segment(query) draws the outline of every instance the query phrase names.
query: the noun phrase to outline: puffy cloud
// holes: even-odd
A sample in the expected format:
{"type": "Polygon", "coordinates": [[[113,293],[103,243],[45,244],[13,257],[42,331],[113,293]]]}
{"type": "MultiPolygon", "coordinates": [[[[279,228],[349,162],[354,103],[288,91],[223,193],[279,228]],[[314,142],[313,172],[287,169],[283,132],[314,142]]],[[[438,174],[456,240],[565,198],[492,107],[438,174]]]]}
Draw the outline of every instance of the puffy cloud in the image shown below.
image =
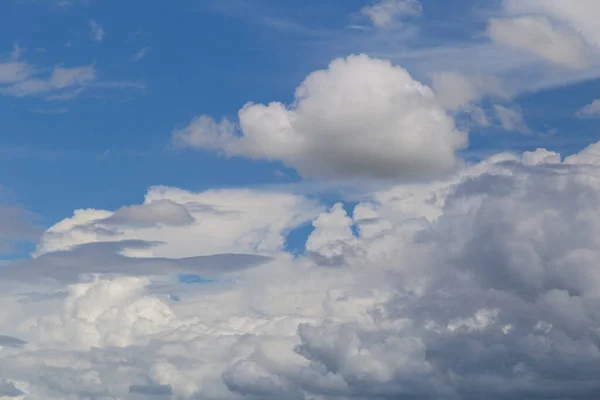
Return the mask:
{"type": "Polygon", "coordinates": [[[585,68],[588,63],[584,41],[580,36],[573,32],[561,29],[555,26],[545,17],[517,17],[505,19],[491,19],[488,28],[488,34],[496,43],[528,51],[546,59],[552,63],[571,68],[585,68]]]}
{"type": "MultiPolygon", "coordinates": [[[[236,271],[235,277],[189,288],[171,284],[164,286],[139,270],[124,269],[129,276],[103,277],[68,283],[59,293],[46,289],[44,297],[31,294],[45,287],[1,281],[0,328],[7,339],[1,339],[0,366],[5,382],[28,399],[139,399],[148,397],[186,399],[329,398],[352,399],[412,398],[417,399],[593,399],[600,388],[596,375],[600,367],[599,333],[600,277],[596,263],[600,252],[600,171],[597,165],[599,143],[563,160],[559,154],[541,148],[521,155],[504,153],[465,167],[448,179],[427,183],[396,185],[372,194],[348,212],[339,204],[312,214],[314,229],[307,242],[307,254],[296,258],[277,252],[270,261],[236,271]]],[[[269,211],[288,222],[291,210],[308,204],[296,196],[248,191],[244,201],[237,191],[212,191],[199,194],[167,188],[151,188],[143,204],[166,199],[184,206],[198,222],[197,210],[237,210],[239,215],[261,211],[255,203],[269,202],[269,211]]],[[[115,213],[89,210],[53,227],[54,232],[73,233],[76,225],[91,228],[115,213]]],[[[245,219],[227,234],[234,248],[239,242],[236,230],[262,231],[261,221],[271,215],[266,212],[255,219],[245,219]]],[[[80,246],[110,245],[82,236],[76,239],[80,246]]],[[[148,230],[159,240],[157,227],[138,226],[135,219],[130,230],[148,230]]],[[[98,272],[101,264],[125,265],[124,259],[114,258],[87,270],[98,272]]],[[[162,230],[187,229],[192,225],[161,225],[162,230]]],[[[189,249],[172,247],[173,255],[185,256],[189,249]]],[[[57,241],[70,255],[77,252],[64,242],[57,241]]],[[[187,233],[203,241],[202,230],[187,233]]],[[[42,270],[47,253],[36,260],[42,270]]]]}
{"type": "Polygon", "coordinates": [[[257,159],[280,161],[308,176],[324,176],[347,177],[365,176],[414,178],[430,178],[446,173],[458,165],[455,152],[466,145],[466,134],[457,130],[452,119],[439,104],[432,90],[413,79],[407,71],[388,62],[361,55],[332,61],[328,69],[314,72],[296,89],[295,102],[289,107],[276,102],[265,105],[249,103],[239,111],[239,135],[232,121],[217,122],[206,116],[197,117],[187,128],[174,132],[174,142],[197,148],[222,150],[229,155],[239,155],[257,159]]]}
{"type": "Polygon", "coordinates": [[[73,216],[58,223],[47,230],[42,237],[36,251],[37,255],[69,249],[81,244],[101,242],[135,241],[129,243],[123,242],[123,255],[141,257],[190,257],[223,253],[240,253],[269,255],[279,252],[284,245],[286,232],[310,220],[323,209],[320,205],[302,196],[284,193],[244,189],[211,190],[201,193],[194,193],[169,187],[152,187],[146,195],[144,204],[121,208],[114,212],[103,210],[76,210],[73,216]],[[136,240],[154,244],[151,246],[131,246],[136,240]]]}
{"type": "Polygon", "coordinates": [[[419,16],[422,12],[422,4],[417,0],[380,0],[372,4],[362,8],[361,13],[370,20],[372,24],[378,28],[388,28],[395,25],[401,19],[407,16],[419,16]]]}

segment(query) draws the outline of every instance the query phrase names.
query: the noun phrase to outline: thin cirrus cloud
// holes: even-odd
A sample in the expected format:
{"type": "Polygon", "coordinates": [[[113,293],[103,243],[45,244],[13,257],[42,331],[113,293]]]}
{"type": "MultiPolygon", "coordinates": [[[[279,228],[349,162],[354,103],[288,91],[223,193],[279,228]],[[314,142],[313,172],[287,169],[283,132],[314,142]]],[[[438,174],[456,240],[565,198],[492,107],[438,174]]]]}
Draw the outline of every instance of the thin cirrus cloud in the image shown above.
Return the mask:
{"type": "Polygon", "coordinates": [[[98,43],[102,42],[105,36],[105,32],[102,26],[94,20],[90,20],[89,22],[90,30],[90,36],[92,40],[98,42],[98,43]]]}
{"type": "Polygon", "coordinates": [[[375,27],[383,29],[391,28],[400,23],[402,19],[411,16],[417,16],[421,15],[423,11],[421,3],[417,0],[379,0],[370,5],[365,6],[361,10],[362,15],[368,19],[375,27]]]}

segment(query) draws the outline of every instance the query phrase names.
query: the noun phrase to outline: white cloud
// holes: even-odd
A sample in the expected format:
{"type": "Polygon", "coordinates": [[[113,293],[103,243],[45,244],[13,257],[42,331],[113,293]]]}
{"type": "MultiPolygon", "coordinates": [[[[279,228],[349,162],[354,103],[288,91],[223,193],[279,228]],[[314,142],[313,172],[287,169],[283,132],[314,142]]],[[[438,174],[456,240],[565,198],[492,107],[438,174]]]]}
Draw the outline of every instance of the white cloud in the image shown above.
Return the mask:
{"type": "Polygon", "coordinates": [[[438,103],[432,90],[411,78],[407,71],[388,62],[360,55],[332,61],[328,69],[311,73],[296,90],[294,103],[289,107],[277,102],[266,105],[249,103],[239,111],[239,136],[234,124],[226,120],[218,122],[207,116],[198,117],[186,128],[174,132],[174,142],[196,148],[221,150],[228,154],[283,162],[306,176],[354,177],[359,176],[426,178],[446,173],[457,165],[455,152],[466,145],[466,134],[457,130],[453,120],[438,103]]]}
{"type": "Polygon", "coordinates": [[[135,256],[154,257],[187,257],[225,253],[239,253],[271,255],[280,252],[284,244],[286,232],[303,223],[310,220],[322,210],[320,206],[300,196],[283,193],[258,191],[247,189],[213,190],[196,194],[173,188],[154,187],[147,192],[144,204],[124,207],[114,212],[103,210],[77,210],[72,217],[53,226],[43,235],[36,251],[37,255],[63,250],[68,250],[84,243],[131,241],[158,242],[153,246],[140,247],[135,243],[129,250],[126,242],[124,254],[135,256]]]}
{"type": "Polygon", "coordinates": [[[96,21],[92,20],[89,21],[90,31],[90,36],[94,41],[98,42],[102,42],[105,36],[105,32],[101,25],[99,25],[96,21]]]}
{"type": "Polygon", "coordinates": [[[510,108],[500,105],[494,105],[494,109],[502,127],[504,129],[508,131],[513,131],[522,133],[526,134],[531,133],[531,129],[527,125],[524,119],[522,111],[518,108],[510,108]]]}
{"type": "Polygon", "coordinates": [[[467,107],[472,103],[476,103],[486,97],[495,97],[507,99],[509,95],[502,86],[502,82],[496,76],[466,76],[457,72],[442,71],[444,72],[435,72],[431,74],[432,86],[436,93],[436,97],[442,106],[450,110],[456,110],[467,107]]]}
{"type": "Polygon", "coordinates": [[[587,43],[594,46],[600,45],[600,28],[596,22],[596,16],[600,14],[600,3],[594,0],[578,0],[574,1],[554,0],[504,0],[503,6],[507,13],[515,15],[532,14],[544,15],[572,29],[572,31],[580,33],[587,43]]]}
{"type": "Polygon", "coordinates": [[[546,59],[552,63],[571,68],[585,68],[588,64],[585,44],[582,38],[575,33],[555,27],[546,17],[540,17],[520,17],[505,19],[491,19],[488,28],[488,34],[496,43],[528,51],[546,59]]]}
{"type": "Polygon", "coordinates": [[[40,95],[50,93],[57,93],[52,96],[62,96],[76,90],[78,95],[83,88],[98,79],[96,69],[92,66],[73,67],[71,68],[57,66],[53,68],[51,73],[47,78],[34,77],[30,77],[26,79],[21,79],[9,86],[4,87],[0,87],[0,93],[13,96],[20,97],[35,95],[40,95]]]}
{"type": "Polygon", "coordinates": [[[593,100],[590,104],[585,105],[584,107],[577,111],[576,115],[582,118],[591,118],[600,116],[600,99],[595,99],[597,100],[593,100]]]}
{"type": "Polygon", "coordinates": [[[417,0],[379,0],[373,4],[363,7],[361,13],[370,20],[372,24],[379,28],[388,28],[393,26],[398,23],[398,21],[407,16],[419,16],[422,12],[422,4],[417,0]]]}
{"type": "MultiPolygon", "coordinates": [[[[181,399],[207,398],[230,399],[282,398],[303,399],[460,398],[515,399],[530,397],[559,400],[575,393],[582,399],[594,399],[599,388],[595,371],[599,367],[596,331],[600,323],[597,313],[600,279],[596,266],[600,248],[600,215],[596,207],[600,191],[600,170],[596,167],[598,143],[561,163],[561,155],[542,149],[522,154],[499,154],[463,169],[450,179],[431,183],[397,185],[371,195],[347,214],[340,204],[312,215],[315,228],[308,241],[309,253],[296,259],[278,252],[273,261],[237,271],[232,279],[190,287],[162,284],[138,270],[123,268],[133,276],[103,277],[51,288],[28,281],[17,283],[0,280],[0,370],[0,393],[31,399],[140,399],[153,395],[181,399]],[[322,263],[313,253],[336,259],[337,263],[322,263]],[[352,234],[352,225],[358,225],[359,236],[352,234]],[[166,295],[178,294],[178,302],[166,295]]],[[[154,189],[147,195],[146,204],[166,197],[185,206],[192,215],[208,203],[216,209],[231,209],[234,197],[239,203],[243,197],[236,191],[198,194],[170,189],[154,189]]],[[[233,208],[259,214],[254,203],[268,203],[270,210],[294,210],[286,196],[255,193],[233,208]]],[[[64,232],[115,213],[89,211],[52,228],[64,232]]],[[[258,219],[238,223],[238,228],[258,233],[269,213],[264,210],[258,219]]],[[[72,264],[74,269],[93,271],[88,265],[97,255],[72,264]]],[[[200,246],[208,236],[188,231],[200,246]]],[[[40,274],[45,270],[43,259],[53,252],[35,259],[40,274]]],[[[231,230],[227,236],[235,248],[239,239],[231,230]]],[[[95,267],[121,263],[116,257],[95,267]]],[[[209,224],[207,231],[219,233],[218,225],[209,224]]],[[[179,249],[172,254],[183,257],[188,250],[179,249]]],[[[53,271],[59,263],[45,265],[53,271]]]]}

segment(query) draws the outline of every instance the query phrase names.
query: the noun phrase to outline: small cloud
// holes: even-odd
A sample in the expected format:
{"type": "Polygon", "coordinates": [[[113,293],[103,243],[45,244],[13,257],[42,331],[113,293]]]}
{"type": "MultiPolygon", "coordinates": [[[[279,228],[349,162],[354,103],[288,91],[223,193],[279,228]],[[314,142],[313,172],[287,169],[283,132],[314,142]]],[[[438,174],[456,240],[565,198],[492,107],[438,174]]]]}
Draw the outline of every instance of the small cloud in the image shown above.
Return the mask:
{"type": "Polygon", "coordinates": [[[96,156],[96,160],[101,161],[102,161],[107,158],[110,154],[110,149],[108,149],[103,152],[104,153],[99,154],[96,156]]]}
{"type": "Polygon", "coordinates": [[[64,47],[67,48],[73,47],[72,46],[72,41],[68,41],[64,43],[64,47]]]}
{"type": "Polygon", "coordinates": [[[46,97],[46,100],[53,101],[65,101],[73,99],[77,97],[84,91],[84,87],[82,87],[72,90],[64,91],[60,93],[56,94],[46,97]]]}
{"type": "Polygon", "coordinates": [[[91,66],[86,66],[69,68],[61,67],[55,67],[47,78],[31,78],[14,83],[12,86],[0,89],[0,93],[17,97],[23,97],[33,95],[39,95],[51,92],[57,93],[59,96],[61,91],[65,91],[71,89],[80,89],[97,79],[95,67],[91,66]]]}
{"type": "Polygon", "coordinates": [[[401,18],[409,16],[418,16],[422,14],[422,4],[417,0],[380,0],[369,6],[362,7],[361,13],[370,20],[372,24],[378,28],[390,28],[397,24],[401,18]]]}
{"type": "Polygon", "coordinates": [[[600,99],[596,99],[589,104],[585,106],[578,111],[576,112],[576,116],[580,118],[596,118],[600,117],[600,99]]]}
{"type": "Polygon", "coordinates": [[[39,109],[34,109],[30,110],[31,112],[39,114],[61,114],[68,113],[70,109],[62,107],[64,108],[39,109]]]}
{"type": "Polygon", "coordinates": [[[23,50],[18,44],[14,44],[13,49],[10,56],[10,61],[18,61],[21,57],[23,50]]]}
{"type": "Polygon", "coordinates": [[[131,57],[131,61],[134,62],[140,61],[141,60],[146,57],[150,50],[149,47],[145,47],[143,48],[131,57]]]}
{"type": "Polygon", "coordinates": [[[348,29],[364,31],[370,31],[371,29],[371,28],[366,26],[360,25],[351,25],[347,27],[348,29]]]}
{"type": "Polygon", "coordinates": [[[523,114],[521,109],[517,107],[511,108],[506,107],[499,105],[494,105],[494,110],[496,111],[496,115],[500,122],[502,128],[508,131],[512,131],[527,134],[531,133],[531,129],[527,125],[524,120],[523,114]]]}
{"type": "Polygon", "coordinates": [[[91,39],[97,42],[102,42],[104,38],[105,34],[105,32],[101,25],[100,25],[95,21],[90,19],[89,23],[91,31],[91,39]]]}

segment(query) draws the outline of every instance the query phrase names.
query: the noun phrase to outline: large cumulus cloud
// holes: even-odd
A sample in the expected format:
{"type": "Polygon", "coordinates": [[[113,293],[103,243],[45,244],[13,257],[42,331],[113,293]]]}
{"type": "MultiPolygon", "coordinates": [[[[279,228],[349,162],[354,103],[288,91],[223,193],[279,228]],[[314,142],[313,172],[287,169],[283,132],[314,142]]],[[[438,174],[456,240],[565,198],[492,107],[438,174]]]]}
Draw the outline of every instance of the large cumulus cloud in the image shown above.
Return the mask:
{"type": "Polygon", "coordinates": [[[227,120],[218,122],[205,115],[197,117],[186,128],[175,131],[173,137],[176,144],[201,149],[219,150],[227,154],[282,162],[306,176],[329,177],[373,177],[430,178],[445,174],[454,168],[458,162],[455,152],[466,146],[466,134],[456,128],[452,119],[441,106],[430,88],[413,79],[406,70],[387,61],[371,58],[364,54],[334,60],[327,69],[311,73],[296,90],[294,103],[288,106],[278,102],[272,102],[267,105],[248,103],[239,112],[239,133],[235,123],[227,120]]]}
{"type": "MultiPolygon", "coordinates": [[[[560,155],[541,149],[520,155],[503,153],[464,168],[447,180],[424,184],[401,184],[373,194],[348,212],[341,204],[313,216],[315,229],[308,239],[306,255],[296,258],[273,252],[270,260],[254,267],[238,269],[230,277],[202,285],[178,286],[130,269],[128,276],[99,276],[49,292],[38,286],[3,284],[2,307],[2,342],[0,364],[6,396],[34,399],[136,399],[148,397],[186,399],[325,399],[329,398],[352,399],[594,399],[600,387],[596,376],[600,370],[600,275],[597,263],[600,253],[600,171],[595,155],[598,144],[562,161],[560,155]]],[[[190,210],[190,201],[203,195],[181,192],[169,200],[190,210]]],[[[137,218],[126,227],[134,233],[156,228],[137,218]]],[[[166,231],[190,228],[187,224],[160,224],[166,231]]],[[[274,207],[285,211],[278,217],[286,222],[297,210],[274,207]]],[[[95,225],[115,214],[107,212],[92,219],[95,225]]],[[[248,202],[238,205],[240,215],[255,206],[248,202]]],[[[272,201],[285,203],[289,197],[276,195],[272,201]]],[[[43,274],[43,262],[32,265],[43,274]]],[[[207,250],[198,246],[198,255],[207,250]]]]}

